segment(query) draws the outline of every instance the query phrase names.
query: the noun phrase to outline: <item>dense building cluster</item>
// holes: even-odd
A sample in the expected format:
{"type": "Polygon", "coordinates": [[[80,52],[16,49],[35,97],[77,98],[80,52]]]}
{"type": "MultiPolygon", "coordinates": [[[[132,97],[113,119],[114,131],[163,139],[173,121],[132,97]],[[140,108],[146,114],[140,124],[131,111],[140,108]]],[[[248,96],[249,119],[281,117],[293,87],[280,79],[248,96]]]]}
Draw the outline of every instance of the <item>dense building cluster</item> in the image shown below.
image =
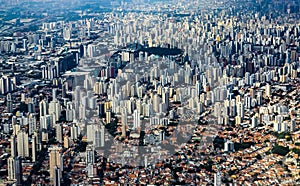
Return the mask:
{"type": "Polygon", "coordinates": [[[0,55],[0,120],[1,140],[0,149],[1,183],[8,185],[130,185],[142,184],[165,185],[189,184],[194,185],[276,185],[296,185],[300,183],[300,136],[299,132],[300,114],[300,47],[299,2],[257,1],[222,1],[218,2],[190,1],[146,2],[140,0],[131,2],[112,2],[107,10],[102,3],[76,1],[59,6],[59,2],[33,2],[11,1],[1,14],[0,55]],[[42,4],[53,7],[53,14],[48,11],[42,4]],[[9,10],[16,7],[16,14],[11,14],[9,10]],[[33,11],[31,7],[41,7],[40,11],[33,11]]]}

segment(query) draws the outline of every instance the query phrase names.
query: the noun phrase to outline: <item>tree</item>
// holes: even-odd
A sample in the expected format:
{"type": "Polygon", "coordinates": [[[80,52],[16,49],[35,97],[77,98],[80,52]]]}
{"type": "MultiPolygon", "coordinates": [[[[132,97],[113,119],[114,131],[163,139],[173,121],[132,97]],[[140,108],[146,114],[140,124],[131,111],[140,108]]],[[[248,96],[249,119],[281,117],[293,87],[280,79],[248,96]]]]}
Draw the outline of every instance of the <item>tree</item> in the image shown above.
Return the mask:
{"type": "Polygon", "coordinates": [[[283,156],[284,156],[289,153],[289,147],[286,147],[277,145],[272,149],[272,153],[277,154],[283,156]]]}

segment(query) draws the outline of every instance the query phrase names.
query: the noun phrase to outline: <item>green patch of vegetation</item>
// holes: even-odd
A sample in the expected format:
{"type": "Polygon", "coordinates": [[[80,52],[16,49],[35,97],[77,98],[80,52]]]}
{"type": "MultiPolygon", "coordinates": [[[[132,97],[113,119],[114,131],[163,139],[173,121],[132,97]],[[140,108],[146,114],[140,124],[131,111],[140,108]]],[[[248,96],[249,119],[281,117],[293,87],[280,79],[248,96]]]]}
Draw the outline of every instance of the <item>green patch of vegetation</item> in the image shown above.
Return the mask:
{"type": "Polygon", "coordinates": [[[117,135],[115,133],[117,129],[117,125],[118,121],[116,117],[113,121],[113,122],[106,124],[105,127],[110,134],[111,135],[114,137],[117,135]]]}
{"type": "Polygon", "coordinates": [[[144,52],[149,52],[147,53],[152,54],[160,56],[178,55],[179,55],[183,53],[184,52],[180,49],[176,48],[171,48],[173,49],[169,48],[155,47],[150,47],[148,48],[144,48],[140,50],[144,52]]]}
{"type": "Polygon", "coordinates": [[[269,155],[271,154],[271,151],[268,151],[264,154],[269,155]]]}
{"type": "Polygon", "coordinates": [[[277,154],[283,156],[284,156],[289,153],[289,148],[287,147],[276,145],[274,148],[273,146],[272,153],[277,154]]]}
{"type": "Polygon", "coordinates": [[[294,149],[291,149],[291,151],[299,155],[300,157],[300,149],[296,148],[292,148],[294,149]]]}
{"type": "Polygon", "coordinates": [[[286,139],[286,137],[287,135],[287,138],[291,138],[290,134],[288,132],[284,132],[278,133],[279,132],[274,132],[274,134],[273,135],[277,137],[275,138],[282,139],[286,139]]]}
{"type": "Polygon", "coordinates": [[[76,152],[85,152],[86,151],[87,143],[88,142],[81,141],[80,140],[74,150],[76,152]]]}
{"type": "Polygon", "coordinates": [[[241,150],[243,150],[249,148],[256,143],[252,142],[246,142],[244,143],[234,143],[234,147],[236,151],[241,150]]]}
{"type": "Polygon", "coordinates": [[[213,142],[214,148],[217,149],[215,148],[223,149],[224,147],[224,139],[219,137],[220,136],[216,136],[216,137],[213,142]]]}

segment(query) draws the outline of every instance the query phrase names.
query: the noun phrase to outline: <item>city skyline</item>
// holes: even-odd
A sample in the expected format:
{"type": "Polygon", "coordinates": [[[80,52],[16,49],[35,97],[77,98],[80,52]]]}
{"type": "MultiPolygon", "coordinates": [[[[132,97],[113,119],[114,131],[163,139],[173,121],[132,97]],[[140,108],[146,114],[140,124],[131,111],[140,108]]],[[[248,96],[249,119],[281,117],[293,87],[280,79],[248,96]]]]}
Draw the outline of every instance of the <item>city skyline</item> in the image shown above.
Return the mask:
{"type": "Polygon", "coordinates": [[[1,185],[117,185],[147,185],[260,185],[297,185],[300,181],[300,136],[299,131],[300,115],[299,111],[300,65],[300,2],[295,0],[285,1],[245,1],[241,0],[231,1],[146,1],[142,0],[122,1],[16,1],[4,1],[0,13],[0,147],[1,185]]]}

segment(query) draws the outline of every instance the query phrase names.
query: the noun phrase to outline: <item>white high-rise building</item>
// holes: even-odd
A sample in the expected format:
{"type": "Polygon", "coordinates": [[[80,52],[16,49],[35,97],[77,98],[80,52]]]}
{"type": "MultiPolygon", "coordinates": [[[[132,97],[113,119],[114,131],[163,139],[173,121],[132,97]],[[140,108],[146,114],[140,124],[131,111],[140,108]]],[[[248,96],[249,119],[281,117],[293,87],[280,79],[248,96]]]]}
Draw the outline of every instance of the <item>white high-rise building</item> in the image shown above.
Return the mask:
{"type": "Polygon", "coordinates": [[[32,138],[32,142],[31,140],[32,146],[32,162],[35,162],[36,160],[36,153],[37,151],[36,146],[37,146],[36,142],[36,138],[33,134],[32,138]]]}
{"type": "Polygon", "coordinates": [[[18,156],[25,158],[23,157],[29,157],[29,148],[28,133],[27,133],[23,130],[21,131],[17,134],[17,144],[18,156]]]}
{"type": "Polygon", "coordinates": [[[92,44],[89,44],[87,48],[88,57],[95,57],[96,55],[96,46],[92,44]]]}
{"type": "Polygon", "coordinates": [[[49,114],[55,116],[54,118],[53,116],[53,120],[57,122],[57,120],[58,122],[61,115],[61,104],[56,100],[54,100],[50,102],[49,107],[49,114]]]}
{"type": "Polygon", "coordinates": [[[241,102],[237,102],[237,116],[241,116],[239,117],[244,118],[244,104],[241,102]]]}
{"type": "Polygon", "coordinates": [[[169,106],[169,90],[166,88],[165,87],[162,91],[162,102],[165,103],[167,109],[169,106]]]}
{"type": "Polygon", "coordinates": [[[46,116],[41,116],[40,119],[40,125],[41,129],[45,129],[47,130],[51,128],[53,121],[53,116],[51,115],[44,115],[46,116]]]}
{"type": "Polygon", "coordinates": [[[280,132],[281,130],[281,123],[276,123],[275,121],[274,126],[274,131],[276,132],[280,132]]]}
{"type": "Polygon", "coordinates": [[[121,118],[122,130],[121,128],[122,132],[122,137],[125,137],[126,135],[126,127],[128,123],[128,117],[127,110],[126,108],[122,108],[121,118]]]}
{"type": "Polygon", "coordinates": [[[253,118],[252,116],[251,122],[252,128],[253,128],[257,127],[258,123],[258,119],[255,115],[253,118]]]}
{"type": "Polygon", "coordinates": [[[48,106],[49,108],[48,103],[46,100],[42,100],[41,102],[40,100],[39,106],[40,116],[46,116],[48,113],[48,106]]]}
{"type": "Polygon", "coordinates": [[[71,138],[72,140],[76,140],[78,138],[80,131],[79,133],[80,130],[78,126],[74,125],[72,126],[71,127],[71,138]]]}
{"type": "Polygon", "coordinates": [[[16,179],[15,164],[14,157],[9,157],[7,161],[8,165],[8,175],[7,179],[10,180],[14,180],[16,179]]]}
{"type": "Polygon", "coordinates": [[[28,117],[28,123],[29,131],[29,135],[32,135],[37,128],[37,126],[36,115],[31,113],[28,117]]]}
{"type": "Polygon", "coordinates": [[[20,157],[14,157],[16,158],[11,157],[9,158],[8,159],[8,175],[7,179],[9,180],[16,181],[15,185],[20,186],[22,185],[22,161],[20,157]]]}
{"type": "Polygon", "coordinates": [[[93,142],[94,138],[94,132],[96,127],[92,124],[93,125],[87,125],[86,128],[87,126],[87,131],[86,135],[87,139],[87,142],[93,142]]]}
{"type": "Polygon", "coordinates": [[[11,144],[11,157],[13,157],[13,158],[17,156],[17,146],[16,141],[17,143],[16,136],[14,135],[12,135],[10,140],[11,144]]]}
{"type": "Polygon", "coordinates": [[[93,143],[95,147],[95,148],[104,147],[105,143],[105,130],[104,126],[97,126],[96,130],[94,132],[94,138],[93,143]]]}
{"type": "Polygon", "coordinates": [[[133,123],[134,125],[133,126],[135,129],[140,128],[140,114],[138,110],[136,110],[138,109],[134,110],[133,117],[134,122],[133,123]]]}
{"type": "Polygon", "coordinates": [[[230,152],[234,151],[234,143],[232,141],[228,140],[224,143],[224,151],[226,152],[230,152]]]}
{"type": "Polygon", "coordinates": [[[63,34],[64,40],[65,40],[69,41],[71,38],[71,29],[67,27],[65,29],[64,27],[63,34]]]}

